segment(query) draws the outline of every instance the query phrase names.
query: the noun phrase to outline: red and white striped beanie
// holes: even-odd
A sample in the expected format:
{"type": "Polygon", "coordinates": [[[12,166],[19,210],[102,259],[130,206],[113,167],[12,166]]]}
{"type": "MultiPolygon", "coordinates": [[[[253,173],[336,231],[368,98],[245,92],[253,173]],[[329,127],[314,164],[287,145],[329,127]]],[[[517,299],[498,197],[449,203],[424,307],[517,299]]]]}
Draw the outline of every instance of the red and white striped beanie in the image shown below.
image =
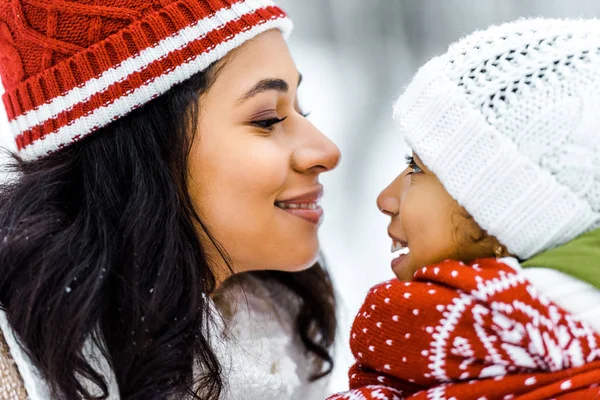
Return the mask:
{"type": "Polygon", "coordinates": [[[0,73],[5,90],[3,99],[19,154],[26,160],[34,160],[71,144],[122,117],[211,65],[245,42],[270,29],[279,29],[286,38],[292,30],[292,23],[285,13],[270,0],[13,0],[0,2],[0,73]]]}

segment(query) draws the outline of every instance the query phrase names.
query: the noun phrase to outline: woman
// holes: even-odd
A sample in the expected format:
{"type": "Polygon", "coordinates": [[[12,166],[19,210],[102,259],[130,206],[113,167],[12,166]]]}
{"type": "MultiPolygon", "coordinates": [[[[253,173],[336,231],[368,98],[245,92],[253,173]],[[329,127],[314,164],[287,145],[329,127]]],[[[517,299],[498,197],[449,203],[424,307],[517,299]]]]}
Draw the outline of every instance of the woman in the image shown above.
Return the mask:
{"type": "Polygon", "coordinates": [[[403,251],[391,264],[398,279],[373,287],[353,324],[351,346],[357,361],[350,371],[350,392],[339,394],[330,399],[547,399],[591,399],[600,397],[600,265],[600,119],[598,115],[600,79],[600,21],[534,20],[515,21],[467,36],[421,68],[396,105],[395,115],[401,131],[414,153],[407,157],[408,167],[379,195],[378,206],[391,220],[388,230],[394,252],[403,251]]]}
{"type": "MultiPolygon", "coordinates": [[[[114,0],[107,2],[21,0],[0,5],[2,48],[0,71],[6,91],[5,102],[18,147],[15,164],[20,176],[2,188],[0,196],[0,304],[4,310],[1,327],[10,355],[16,367],[8,376],[21,376],[29,399],[50,399],[315,398],[324,395],[323,379],[333,368],[329,351],[335,334],[335,306],[331,281],[318,263],[317,228],[322,218],[320,174],[337,167],[339,149],[310,124],[297,103],[297,90],[301,79],[284,41],[292,26],[284,12],[267,0],[114,0]]],[[[17,384],[13,378],[2,389],[9,392],[17,384]]]]}

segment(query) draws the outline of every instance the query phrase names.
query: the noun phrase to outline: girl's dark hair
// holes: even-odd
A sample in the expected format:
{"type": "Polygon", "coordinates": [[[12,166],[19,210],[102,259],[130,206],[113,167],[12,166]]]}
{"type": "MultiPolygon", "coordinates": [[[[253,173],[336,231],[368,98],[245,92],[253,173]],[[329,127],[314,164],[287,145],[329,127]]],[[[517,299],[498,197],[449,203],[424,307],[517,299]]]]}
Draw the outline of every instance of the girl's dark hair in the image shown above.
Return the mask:
{"type": "MultiPolygon", "coordinates": [[[[224,385],[219,362],[210,346],[208,327],[211,316],[207,296],[215,291],[215,281],[196,228],[203,225],[187,191],[187,167],[193,129],[198,119],[202,94],[208,90],[218,72],[214,66],[172,89],[164,95],[79,142],[37,161],[25,162],[16,157],[13,166],[19,174],[17,178],[4,184],[0,190],[0,304],[26,352],[50,385],[55,397],[61,399],[103,399],[108,395],[108,383],[84,355],[84,342],[92,340],[113,368],[122,399],[219,398],[224,385]]],[[[328,374],[333,364],[329,351],[334,340],[336,325],[333,288],[327,272],[317,265],[306,271],[297,273],[269,272],[254,273],[259,279],[279,282],[298,299],[300,309],[295,311],[296,331],[315,364],[314,380],[328,374]]]]}

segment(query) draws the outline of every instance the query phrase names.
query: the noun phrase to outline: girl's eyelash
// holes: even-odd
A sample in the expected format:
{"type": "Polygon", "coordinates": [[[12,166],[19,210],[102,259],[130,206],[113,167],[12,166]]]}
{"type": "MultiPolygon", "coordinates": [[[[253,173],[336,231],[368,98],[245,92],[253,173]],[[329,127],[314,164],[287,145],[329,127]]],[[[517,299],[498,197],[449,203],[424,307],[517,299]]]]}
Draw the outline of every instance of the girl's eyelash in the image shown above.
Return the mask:
{"type": "Polygon", "coordinates": [[[413,156],[409,155],[406,155],[405,158],[407,165],[414,170],[415,169],[420,169],[416,163],[413,156]]]}
{"type": "Polygon", "coordinates": [[[422,172],[421,168],[417,165],[415,161],[413,156],[409,155],[406,155],[405,158],[408,167],[412,169],[412,171],[408,172],[407,175],[413,175],[413,174],[422,172]]]}
{"type": "Polygon", "coordinates": [[[262,129],[269,130],[273,129],[274,126],[286,120],[288,118],[286,117],[282,118],[273,118],[262,120],[257,121],[253,121],[252,124],[262,129]]]}

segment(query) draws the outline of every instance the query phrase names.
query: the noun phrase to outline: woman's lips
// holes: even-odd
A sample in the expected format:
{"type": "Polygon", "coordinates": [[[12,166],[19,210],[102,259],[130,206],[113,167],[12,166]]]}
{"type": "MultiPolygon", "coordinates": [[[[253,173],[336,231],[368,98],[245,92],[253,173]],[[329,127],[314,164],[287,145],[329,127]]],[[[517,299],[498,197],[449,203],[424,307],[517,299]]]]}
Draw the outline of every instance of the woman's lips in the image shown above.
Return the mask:
{"type": "Polygon", "coordinates": [[[318,187],[301,195],[275,202],[275,206],[284,211],[295,216],[303,219],[313,224],[318,225],[321,221],[324,214],[323,210],[319,204],[319,201],[323,194],[323,187],[319,185],[318,187]]]}
{"type": "Polygon", "coordinates": [[[297,217],[301,218],[313,224],[318,225],[321,221],[323,217],[324,213],[323,209],[316,203],[304,203],[299,205],[295,204],[277,203],[276,202],[276,206],[282,210],[297,217]]]}

